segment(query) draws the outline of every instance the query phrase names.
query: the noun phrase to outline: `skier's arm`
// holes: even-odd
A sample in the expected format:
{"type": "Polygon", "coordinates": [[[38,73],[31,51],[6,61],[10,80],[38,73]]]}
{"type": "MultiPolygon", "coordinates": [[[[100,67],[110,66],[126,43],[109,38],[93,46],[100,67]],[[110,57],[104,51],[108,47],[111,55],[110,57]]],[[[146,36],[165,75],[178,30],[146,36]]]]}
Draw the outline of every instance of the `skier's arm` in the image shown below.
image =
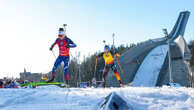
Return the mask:
{"type": "Polygon", "coordinates": [[[55,42],[51,45],[50,49],[51,51],[56,44],[57,44],[58,38],[57,38],[55,42]]]}
{"type": "Polygon", "coordinates": [[[67,47],[69,48],[73,48],[78,46],[69,38],[66,39],[66,40],[68,44],[67,47]]]}

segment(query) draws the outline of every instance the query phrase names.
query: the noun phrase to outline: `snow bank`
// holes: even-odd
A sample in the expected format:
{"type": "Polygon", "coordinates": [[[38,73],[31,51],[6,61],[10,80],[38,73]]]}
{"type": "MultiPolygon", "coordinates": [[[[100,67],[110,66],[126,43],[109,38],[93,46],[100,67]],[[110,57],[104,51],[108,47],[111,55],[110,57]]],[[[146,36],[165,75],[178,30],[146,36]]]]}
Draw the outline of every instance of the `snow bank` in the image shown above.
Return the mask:
{"type": "Polygon", "coordinates": [[[49,88],[43,87],[45,88],[31,89],[0,89],[0,110],[95,110],[99,103],[105,97],[112,92],[115,92],[125,99],[131,107],[135,110],[188,110],[192,110],[194,107],[193,102],[194,104],[194,89],[190,88],[171,88],[165,87],[161,88],[137,87],[115,88],[108,88],[104,89],[100,88],[70,88],[72,89],[63,88],[47,87],[49,88]]]}

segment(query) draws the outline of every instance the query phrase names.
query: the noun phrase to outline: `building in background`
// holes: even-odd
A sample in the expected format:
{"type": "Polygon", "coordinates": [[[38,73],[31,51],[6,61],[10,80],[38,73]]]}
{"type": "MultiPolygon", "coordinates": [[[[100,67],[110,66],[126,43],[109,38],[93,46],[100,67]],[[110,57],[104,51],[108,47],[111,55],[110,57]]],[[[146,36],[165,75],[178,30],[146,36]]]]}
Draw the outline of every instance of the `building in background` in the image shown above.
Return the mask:
{"type": "Polygon", "coordinates": [[[21,72],[20,75],[20,79],[22,80],[26,80],[34,82],[40,82],[41,81],[42,73],[35,73],[27,72],[25,68],[24,67],[24,72],[21,72]]]}

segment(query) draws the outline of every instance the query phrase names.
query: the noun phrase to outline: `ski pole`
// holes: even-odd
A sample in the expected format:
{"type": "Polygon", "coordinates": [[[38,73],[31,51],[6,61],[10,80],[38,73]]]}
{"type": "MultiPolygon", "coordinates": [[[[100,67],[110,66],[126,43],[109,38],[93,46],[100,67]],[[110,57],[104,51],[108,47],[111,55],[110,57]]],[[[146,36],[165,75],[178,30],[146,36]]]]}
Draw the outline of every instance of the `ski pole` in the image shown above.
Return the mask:
{"type": "Polygon", "coordinates": [[[123,75],[124,73],[124,71],[122,67],[119,62],[118,57],[117,59],[116,57],[117,63],[122,73],[123,75]]]}
{"type": "Polygon", "coordinates": [[[56,56],[53,50],[52,51],[53,55],[55,58],[56,60],[56,56]]]}
{"type": "MultiPolygon", "coordinates": [[[[120,63],[117,57],[114,56],[116,59],[118,65],[122,73],[123,75],[124,73],[124,71],[121,65],[120,64],[120,63]]],[[[113,40],[113,52],[115,55],[115,49],[114,42],[115,34],[113,32],[112,36],[113,40]]]]}

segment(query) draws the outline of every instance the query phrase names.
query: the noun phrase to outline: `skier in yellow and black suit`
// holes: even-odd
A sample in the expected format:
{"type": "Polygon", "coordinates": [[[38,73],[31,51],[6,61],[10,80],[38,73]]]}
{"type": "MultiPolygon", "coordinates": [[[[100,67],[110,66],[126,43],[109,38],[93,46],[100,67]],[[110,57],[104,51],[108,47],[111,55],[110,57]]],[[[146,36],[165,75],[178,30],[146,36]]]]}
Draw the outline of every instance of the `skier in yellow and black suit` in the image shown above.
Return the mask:
{"type": "MultiPolygon", "coordinates": [[[[106,81],[106,77],[110,69],[110,67],[113,71],[117,79],[120,84],[120,86],[122,86],[122,82],[119,74],[117,71],[116,66],[114,63],[113,53],[114,54],[112,51],[111,51],[109,46],[107,45],[105,45],[104,50],[104,52],[103,52],[96,56],[98,57],[95,58],[102,57],[103,57],[105,62],[105,65],[103,73],[103,87],[105,87],[106,81]]],[[[115,54],[115,58],[116,57],[117,57],[121,56],[119,54],[115,54]]]]}

